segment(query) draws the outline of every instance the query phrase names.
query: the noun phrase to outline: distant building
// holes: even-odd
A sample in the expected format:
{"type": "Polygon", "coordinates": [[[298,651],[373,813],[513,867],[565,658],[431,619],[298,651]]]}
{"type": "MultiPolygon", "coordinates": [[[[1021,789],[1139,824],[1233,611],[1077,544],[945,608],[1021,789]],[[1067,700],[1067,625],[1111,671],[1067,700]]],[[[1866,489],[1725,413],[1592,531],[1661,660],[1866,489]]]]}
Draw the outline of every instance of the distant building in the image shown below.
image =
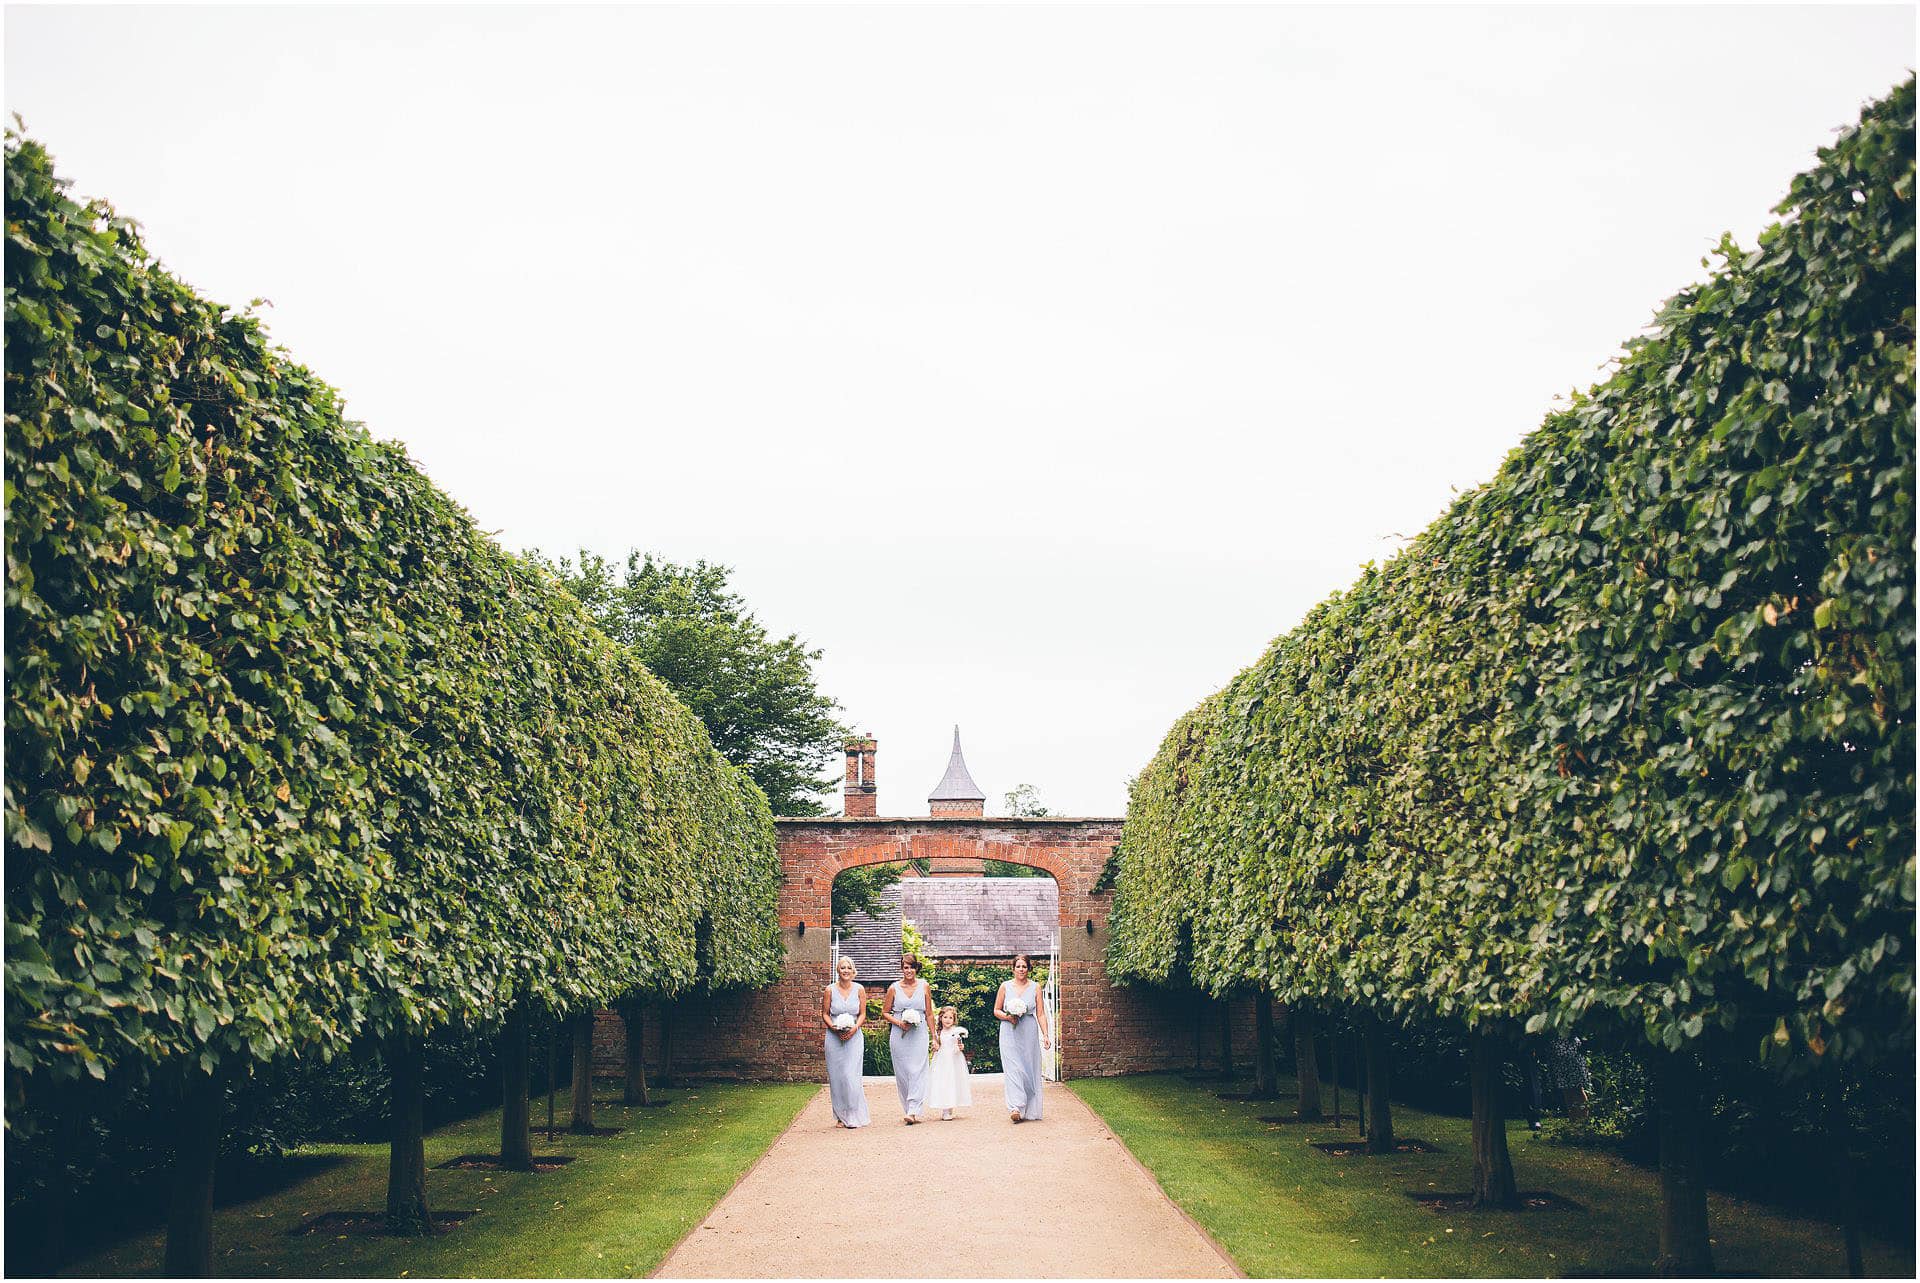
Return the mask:
{"type": "Polygon", "coordinates": [[[930,815],[935,818],[952,817],[983,817],[986,795],[972,779],[963,757],[958,726],[955,725],[949,762],[945,773],[928,797],[930,815]]]}
{"type": "Polygon", "coordinates": [[[854,959],[858,982],[876,991],[901,978],[900,964],[903,950],[901,897],[901,883],[896,883],[880,893],[881,912],[875,916],[856,911],[847,916],[846,925],[839,938],[839,956],[854,959]]]}
{"type": "MultiPolygon", "coordinates": [[[[973,780],[963,757],[958,726],[955,725],[950,758],[945,773],[928,797],[930,816],[934,818],[980,818],[984,816],[985,793],[973,780]]],[[[979,876],[985,873],[984,860],[947,857],[933,859],[927,872],[931,877],[979,876]]]]}

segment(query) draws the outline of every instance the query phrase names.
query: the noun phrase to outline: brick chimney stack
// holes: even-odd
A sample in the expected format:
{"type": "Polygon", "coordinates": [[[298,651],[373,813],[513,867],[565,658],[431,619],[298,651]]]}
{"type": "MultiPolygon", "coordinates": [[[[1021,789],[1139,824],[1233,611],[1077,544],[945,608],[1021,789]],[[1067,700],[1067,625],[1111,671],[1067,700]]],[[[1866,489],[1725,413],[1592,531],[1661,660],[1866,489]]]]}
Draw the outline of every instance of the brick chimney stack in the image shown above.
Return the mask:
{"type": "Polygon", "coordinates": [[[877,816],[877,787],[875,775],[876,740],[871,737],[854,737],[845,741],[845,774],[843,794],[843,815],[850,818],[873,817],[877,816]]]}

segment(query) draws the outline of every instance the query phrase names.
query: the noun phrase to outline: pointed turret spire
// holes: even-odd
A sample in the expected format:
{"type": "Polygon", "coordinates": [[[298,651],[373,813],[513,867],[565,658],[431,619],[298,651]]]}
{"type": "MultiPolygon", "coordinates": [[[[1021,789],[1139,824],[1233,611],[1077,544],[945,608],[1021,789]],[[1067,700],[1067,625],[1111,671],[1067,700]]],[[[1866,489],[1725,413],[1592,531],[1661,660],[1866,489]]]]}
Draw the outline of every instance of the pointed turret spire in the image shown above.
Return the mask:
{"type": "Polygon", "coordinates": [[[930,810],[932,815],[983,815],[986,795],[972,779],[963,757],[958,726],[955,725],[950,759],[944,775],[929,796],[930,810]]]}

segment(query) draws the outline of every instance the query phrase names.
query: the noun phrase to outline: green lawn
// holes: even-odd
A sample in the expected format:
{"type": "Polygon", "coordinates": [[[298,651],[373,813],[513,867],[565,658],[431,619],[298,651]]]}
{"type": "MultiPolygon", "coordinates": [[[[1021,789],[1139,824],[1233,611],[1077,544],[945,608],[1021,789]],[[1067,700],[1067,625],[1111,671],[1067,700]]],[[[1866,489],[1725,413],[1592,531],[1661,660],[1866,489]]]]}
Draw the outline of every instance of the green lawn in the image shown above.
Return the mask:
{"type": "MultiPolygon", "coordinates": [[[[1262,1125],[1256,1116],[1290,1112],[1293,1083],[1283,1082],[1283,1103],[1220,1102],[1216,1084],[1191,1083],[1170,1074],[1074,1081],[1070,1088],[1096,1111],[1173,1198],[1252,1276],[1352,1276],[1645,1275],[1657,1253],[1658,1193],[1655,1175],[1600,1152],[1558,1146],[1534,1139],[1522,1123],[1509,1129],[1510,1145],[1521,1190],[1545,1189],[1575,1201],[1586,1210],[1436,1214],[1407,1197],[1405,1192],[1468,1190],[1471,1162],[1469,1121],[1395,1107],[1395,1133],[1432,1142],[1439,1153],[1334,1158],[1307,1143],[1355,1136],[1355,1128],[1262,1125]]],[[[1789,1217],[1750,1203],[1714,1195],[1711,1205],[1716,1265],[1724,1273],[1763,1276],[1845,1274],[1839,1231],[1828,1224],[1789,1217]]],[[[1866,1262],[1870,1276],[1914,1277],[1913,1246],[1868,1240],[1866,1262]]]]}
{"type": "MultiPolygon", "coordinates": [[[[551,1145],[536,1131],[535,1154],[570,1153],[576,1161],[552,1172],[529,1174],[432,1169],[428,1195],[437,1211],[478,1210],[467,1222],[437,1238],[289,1236],[287,1232],[315,1212],[384,1208],[387,1150],[379,1145],[314,1145],[301,1158],[324,1170],[283,1190],[223,1208],[215,1217],[216,1272],[232,1276],[628,1276],[649,1274],[671,1248],[736,1182],[819,1088],[808,1084],[707,1084],[662,1094],[673,1101],[665,1108],[631,1108],[595,1100],[596,1124],[626,1128],[620,1136],[581,1139],[560,1134],[551,1145]]],[[[155,1233],[95,1254],[68,1272],[83,1275],[156,1275],[163,1238],[155,1233]]],[[[466,1153],[498,1151],[498,1113],[494,1112],[439,1130],[425,1142],[430,1165],[466,1153]]],[[[559,1107],[563,1123],[570,1105],[563,1092],[559,1107]]],[[[544,1102],[538,1102],[535,1122],[544,1121],[544,1102]]]]}

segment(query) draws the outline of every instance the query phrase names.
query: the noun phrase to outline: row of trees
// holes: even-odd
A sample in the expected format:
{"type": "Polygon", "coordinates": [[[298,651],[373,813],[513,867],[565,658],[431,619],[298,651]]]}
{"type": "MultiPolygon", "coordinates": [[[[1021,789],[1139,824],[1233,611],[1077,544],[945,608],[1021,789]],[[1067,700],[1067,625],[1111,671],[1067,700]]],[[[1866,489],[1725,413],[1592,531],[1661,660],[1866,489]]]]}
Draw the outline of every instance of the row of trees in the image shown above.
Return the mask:
{"type": "Polygon", "coordinates": [[[1777,222],[1750,252],[1724,240],[1709,280],[1671,300],[1609,378],[1530,434],[1489,483],[1461,497],[1394,559],[1320,605],[1228,685],[1177,722],[1134,786],[1120,847],[1108,969],[1117,977],[1269,992],[1298,1010],[1345,1008],[1366,1025],[1371,1111],[1384,1114],[1388,1028],[1417,1020],[1463,1026],[1474,1038],[1475,1193],[1483,1203],[1512,1203],[1515,1193],[1496,1087],[1501,1049],[1513,1034],[1559,1031],[1628,1039],[1646,1049],[1661,1111],[1662,1267],[1694,1274],[1711,1268],[1696,1102],[1703,1061],[1757,1056],[1783,1073],[1832,1079],[1852,1063],[1912,1054],[1914,909],[1914,83],[1908,80],[1794,180],[1777,222]]]}
{"type": "Polygon", "coordinates": [[[538,1013],[584,1013],[634,995],[669,996],[697,985],[762,984],[778,975],[777,866],[769,807],[758,786],[717,754],[701,722],[542,569],[504,553],[404,456],[344,418],[338,395],[271,346],[255,321],[205,301],[157,266],[126,219],[68,198],[39,145],[7,135],[6,826],[8,1115],[81,1077],[155,1076],[171,1089],[179,1171],[167,1253],[170,1273],[210,1269],[212,1169],[223,1078],[287,1056],[333,1058],[361,1039],[381,1040],[394,1074],[391,1228],[429,1229],[420,1108],[420,1040],[441,1026],[503,1026],[508,1070],[502,1160],[531,1165],[526,1103],[527,1030],[538,1013]]]}

